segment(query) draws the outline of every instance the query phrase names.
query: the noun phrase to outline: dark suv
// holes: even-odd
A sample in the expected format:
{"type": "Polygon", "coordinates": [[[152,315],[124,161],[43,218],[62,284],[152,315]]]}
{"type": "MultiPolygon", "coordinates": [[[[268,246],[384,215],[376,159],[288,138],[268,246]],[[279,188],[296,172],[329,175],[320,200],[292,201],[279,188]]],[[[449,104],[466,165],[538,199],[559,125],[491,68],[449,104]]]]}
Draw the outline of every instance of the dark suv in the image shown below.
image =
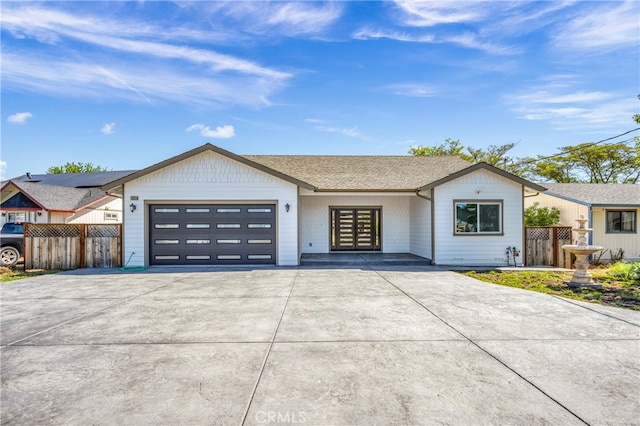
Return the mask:
{"type": "Polygon", "coordinates": [[[20,222],[8,222],[3,225],[0,231],[0,266],[9,267],[15,266],[24,252],[24,223],[20,222]]]}

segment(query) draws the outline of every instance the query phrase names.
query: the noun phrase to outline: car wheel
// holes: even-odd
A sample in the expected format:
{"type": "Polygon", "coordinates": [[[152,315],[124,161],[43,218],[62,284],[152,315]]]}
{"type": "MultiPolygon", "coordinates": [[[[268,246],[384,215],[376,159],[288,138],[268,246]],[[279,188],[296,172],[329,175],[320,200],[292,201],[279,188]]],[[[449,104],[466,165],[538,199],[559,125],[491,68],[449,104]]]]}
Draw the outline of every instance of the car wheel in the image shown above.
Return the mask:
{"type": "Polygon", "coordinates": [[[12,247],[4,247],[0,249],[0,266],[8,267],[12,267],[17,264],[20,257],[20,253],[16,248],[12,247]]]}

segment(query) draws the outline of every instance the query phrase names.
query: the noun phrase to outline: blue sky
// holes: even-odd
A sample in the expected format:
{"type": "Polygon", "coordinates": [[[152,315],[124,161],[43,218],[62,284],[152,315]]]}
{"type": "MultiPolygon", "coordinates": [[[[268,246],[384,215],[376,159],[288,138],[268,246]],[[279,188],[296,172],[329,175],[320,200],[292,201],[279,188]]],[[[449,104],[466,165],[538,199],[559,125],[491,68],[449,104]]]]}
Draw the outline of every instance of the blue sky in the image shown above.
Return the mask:
{"type": "Polygon", "coordinates": [[[454,1],[273,2],[261,1],[125,2],[2,2],[2,176],[7,179],[27,172],[44,173],[48,167],[71,161],[92,163],[116,170],[139,169],[209,142],[239,154],[406,154],[412,145],[436,145],[451,137],[475,148],[518,142],[513,154],[518,157],[554,153],[558,147],[603,139],[636,128],[631,116],[639,111],[640,27],[640,2],[594,1],[454,1]]]}

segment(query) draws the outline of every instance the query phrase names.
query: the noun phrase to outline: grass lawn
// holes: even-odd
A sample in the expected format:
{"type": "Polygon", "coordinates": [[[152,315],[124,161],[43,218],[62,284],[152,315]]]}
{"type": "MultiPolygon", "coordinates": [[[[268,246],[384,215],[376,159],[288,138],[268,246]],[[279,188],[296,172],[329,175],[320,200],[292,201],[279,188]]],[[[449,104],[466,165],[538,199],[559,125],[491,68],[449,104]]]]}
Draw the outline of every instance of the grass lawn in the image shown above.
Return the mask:
{"type": "Polygon", "coordinates": [[[551,294],[578,300],[631,309],[640,311],[640,281],[627,277],[621,277],[615,273],[615,269],[597,269],[589,269],[596,282],[602,284],[602,289],[598,290],[592,289],[570,289],[563,281],[570,281],[573,272],[537,271],[471,271],[461,272],[465,275],[487,282],[551,294]]]}
{"type": "Polygon", "coordinates": [[[13,269],[4,267],[0,267],[0,283],[18,280],[22,279],[46,274],[50,274],[59,272],[59,270],[41,270],[43,269],[24,270],[24,264],[19,264],[13,269]]]}

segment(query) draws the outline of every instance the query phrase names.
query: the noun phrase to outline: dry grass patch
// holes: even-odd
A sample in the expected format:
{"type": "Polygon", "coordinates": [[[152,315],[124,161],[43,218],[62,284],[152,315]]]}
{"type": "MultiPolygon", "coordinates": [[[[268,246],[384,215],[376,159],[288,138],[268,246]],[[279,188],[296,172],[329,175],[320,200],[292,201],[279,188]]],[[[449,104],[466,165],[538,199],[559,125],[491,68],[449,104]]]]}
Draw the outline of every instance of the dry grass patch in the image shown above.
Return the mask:
{"type": "Polygon", "coordinates": [[[41,275],[57,273],[60,270],[49,270],[35,269],[25,270],[23,265],[18,265],[14,268],[0,267],[0,282],[9,282],[41,275]]]}
{"type": "Polygon", "coordinates": [[[602,289],[571,289],[563,282],[571,280],[572,272],[540,271],[467,271],[462,274],[487,282],[544,293],[551,294],[578,300],[631,309],[640,310],[640,281],[631,276],[622,277],[616,273],[616,269],[597,269],[591,270],[594,279],[602,285],[602,289]]]}

